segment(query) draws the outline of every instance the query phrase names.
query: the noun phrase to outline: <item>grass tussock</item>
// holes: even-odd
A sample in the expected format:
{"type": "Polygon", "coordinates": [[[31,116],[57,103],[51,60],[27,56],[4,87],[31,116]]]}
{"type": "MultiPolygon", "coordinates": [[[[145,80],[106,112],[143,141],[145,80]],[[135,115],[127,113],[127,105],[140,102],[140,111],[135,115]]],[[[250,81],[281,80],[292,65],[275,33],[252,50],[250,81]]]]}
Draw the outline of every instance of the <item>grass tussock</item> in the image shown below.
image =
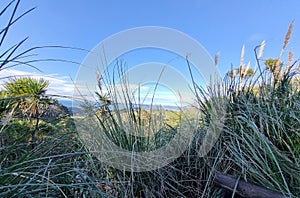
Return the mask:
{"type": "MultiPolygon", "coordinates": [[[[242,51],[239,66],[228,73],[221,83],[204,88],[194,83],[194,90],[198,105],[194,111],[182,109],[178,111],[167,111],[163,109],[142,109],[139,98],[133,99],[126,82],[122,83],[122,96],[128,105],[121,108],[111,103],[111,98],[120,98],[120,92],[114,88],[114,81],[103,81],[103,77],[99,76],[97,98],[101,105],[95,110],[94,106],[86,103],[85,110],[96,119],[88,123],[82,115],[74,116],[50,97],[45,97],[47,86],[43,87],[42,91],[34,94],[25,90],[12,93],[9,89],[0,91],[0,197],[221,197],[224,191],[214,184],[215,173],[220,172],[272,190],[278,191],[290,197],[300,197],[300,116],[299,63],[293,60],[293,52],[289,51],[286,64],[283,57],[290,40],[293,24],[288,29],[279,57],[272,59],[262,60],[265,42],[255,49],[256,69],[251,69],[250,65],[244,65],[244,47],[242,51]],[[98,150],[83,143],[96,139],[96,135],[103,134],[114,144],[131,152],[142,152],[151,151],[162,147],[183,130],[192,131],[194,136],[181,154],[165,166],[153,170],[138,172],[118,169],[108,165],[97,158],[98,150]],[[202,144],[211,127],[221,133],[213,147],[203,156],[202,144]],[[221,125],[214,125],[216,116],[220,109],[225,112],[221,125]],[[78,126],[92,133],[78,134],[78,126]],[[104,85],[109,94],[104,93],[104,85]],[[91,125],[96,127],[91,132],[91,125]],[[99,125],[93,125],[95,120],[99,125]],[[132,132],[128,136],[128,129],[132,132]],[[145,134],[137,137],[136,134],[145,134]]],[[[1,47],[0,61],[0,70],[20,64],[30,66],[32,61],[22,61],[34,48],[18,53],[16,53],[26,38],[5,51],[1,47]]],[[[11,26],[30,11],[25,12],[15,19],[16,11],[20,1],[12,1],[0,12],[0,16],[12,8],[12,13],[7,25],[3,27],[0,33],[0,48],[3,44],[11,26]]],[[[123,74],[123,68],[119,66],[118,75],[123,74]]],[[[12,80],[9,84],[12,89],[16,80],[12,80]]],[[[218,55],[214,62],[218,65],[218,55]]]]}

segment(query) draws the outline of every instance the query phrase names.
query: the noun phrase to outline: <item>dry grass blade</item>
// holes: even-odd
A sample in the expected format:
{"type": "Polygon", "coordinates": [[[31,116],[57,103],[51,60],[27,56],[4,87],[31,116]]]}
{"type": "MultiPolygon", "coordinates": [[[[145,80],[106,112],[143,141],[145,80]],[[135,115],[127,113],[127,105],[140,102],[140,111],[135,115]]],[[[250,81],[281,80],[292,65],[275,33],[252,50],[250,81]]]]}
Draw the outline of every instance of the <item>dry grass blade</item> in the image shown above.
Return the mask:
{"type": "Polygon", "coordinates": [[[218,64],[219,57],[219,53],[216,53],[214,57],[214,63],[216,67],[218,64]]]}
{"type": "Polygon", "coordinates": [[[244,54],[245,50],[245,46],[244,44],[241,51],[240,60],[240,67],[242,68],[244,64],[244,54]]]}
{"type": "Polygon", "coordinates": [[[260,59],[262,57],[264,48],[265,46],[265,40],[263,41],[262,42],[259,47],[259,51],[257,55],[257,59],[260,59]]]}
{"type": "Polygon", "coordinates": [[[292,21],[292,22],[289,26],[288,30],[285,37],[283,45],[283,48],[284,50],[289,42],[291,35],[294,23],[294,21],[292,21]]]}
{"type": "Polygon", "coordinates": [[[285,72],[283,73],[287,74],[290,70],[292,65],[291,64],[293,57],[293,52],[291,48],[288,55],[288,60],[286,65],[285,72]]]}

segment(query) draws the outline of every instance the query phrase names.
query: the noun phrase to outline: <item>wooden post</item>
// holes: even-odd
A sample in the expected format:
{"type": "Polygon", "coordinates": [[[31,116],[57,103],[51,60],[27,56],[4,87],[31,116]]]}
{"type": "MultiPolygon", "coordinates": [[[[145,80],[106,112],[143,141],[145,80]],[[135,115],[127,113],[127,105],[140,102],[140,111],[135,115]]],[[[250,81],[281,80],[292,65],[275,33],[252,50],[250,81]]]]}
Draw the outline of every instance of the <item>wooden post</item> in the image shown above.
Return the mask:
{"type": "Polygon", "coordinates": [[[270,190],[267,189],[253,184],[248,183],[242,180],[238,181],[234,178],[218,173],[217,172],[214,181],[215,184],[223,188],[232,192],[234,192],[233,191],[237,181],[238,182],[236,190],[236,194],[245,198],[283,198],[288,197],[288,196],[276,191],[270,190]]]}

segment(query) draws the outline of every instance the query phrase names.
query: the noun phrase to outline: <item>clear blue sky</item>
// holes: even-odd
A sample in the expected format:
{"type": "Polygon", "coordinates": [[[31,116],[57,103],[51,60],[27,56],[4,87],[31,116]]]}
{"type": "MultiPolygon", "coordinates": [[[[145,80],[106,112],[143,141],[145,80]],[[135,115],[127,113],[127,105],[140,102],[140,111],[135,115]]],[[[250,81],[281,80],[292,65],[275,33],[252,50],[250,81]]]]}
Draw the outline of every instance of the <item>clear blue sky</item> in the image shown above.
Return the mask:
{"type": "MultiPolygon", "coordinates": [[[[230,65],[238,66],[242,45],[245,44],[245,62],[250,61],[254,66],[254,54],[252,49],[266,39],[266,45],[264,53],[265,58],[278,56],[286,32],[290,22],[295,19],[295,22],[290,45],[296,57],[300,58],[300,16],[299,12],[300,0],[253,0],[249,1],[235,0],[153,0],[149,1],[135,0],[107,0],[22,0],[18,14],[34,6],[38,8],[25,17],[12,28],[6,44],[12,44],[29,35],[29,39],[24,47],[47,45],[59,45],[77,47],[90,50],[101,41],[111,35],[126,29],[142,26],[162,26],[176,29],[189,35],[203,45],[212,57],[219,52],[219,70],[223,74],[230,69],[230,65]]],[[[37,64],[45,74],[54,74],[69,82],[68,76],[74,79],[80,65],[53,62],[37,64]]],[[[56,58],[62,58],[78,62],[82,62],[87,53],[82,51],[52,49],[39,51],[41,57],[56,58]]],[[[8,0],[0,1],[1,8],[8,3],[8,0]]],[[[28,71],[28,68],[15,68],[19,70],[28,71]]]]}

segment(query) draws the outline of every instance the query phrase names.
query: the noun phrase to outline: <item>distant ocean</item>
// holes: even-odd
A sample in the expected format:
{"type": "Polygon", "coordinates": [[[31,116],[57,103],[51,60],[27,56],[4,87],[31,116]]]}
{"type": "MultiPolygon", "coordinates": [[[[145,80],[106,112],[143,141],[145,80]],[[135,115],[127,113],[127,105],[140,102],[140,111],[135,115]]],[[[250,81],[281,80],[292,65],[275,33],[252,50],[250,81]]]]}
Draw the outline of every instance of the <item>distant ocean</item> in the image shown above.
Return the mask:
{"type": "MultiPolygon", "coordinates": [[[[70,100],[66,100],[60,99],[62,100],[58,100],[60,104],[65,106],[70,109],[71,107],[72,109],[72,101],[70,100]]],[[[177,110],[180,109],[176,106],[167,105],[163,105],[162,107],[167,110],[177,110]]],[[[142,105],[140,106],[146,109],[150,109],[150,105],[144,104],[146,105],[142,105]]],[[[153,109],[158,108],[161,106],[159,105],[156,105],[152,106],[153,109]]],[[[123,105],[119,105],[119,108],[123,109],[122,108],[123,105]]]]}

